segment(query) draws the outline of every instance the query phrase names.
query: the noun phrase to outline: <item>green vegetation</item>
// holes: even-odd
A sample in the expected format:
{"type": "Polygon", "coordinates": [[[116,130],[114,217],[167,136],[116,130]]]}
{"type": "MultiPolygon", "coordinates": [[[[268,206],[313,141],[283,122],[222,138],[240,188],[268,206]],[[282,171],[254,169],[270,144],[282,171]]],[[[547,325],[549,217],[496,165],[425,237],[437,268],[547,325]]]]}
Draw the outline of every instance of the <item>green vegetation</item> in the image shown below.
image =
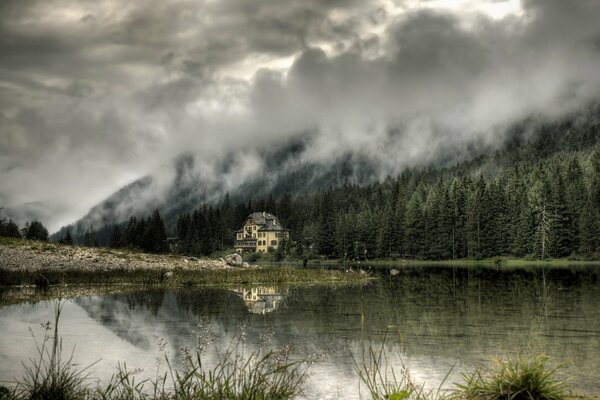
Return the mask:
{"type": "Polygon", "coordinates": [[[362,382],[366,387],[370,396],[374,400],[440,400],[444,399],[453,400],[565,400],[578,397],[570,394],[566,383],[557,376],[560,367],[549,367],[547,358],[542,355],[528,358],[522,357],[516,360],[510,358],[497,360],[492,368],[478,369],[472,372],[463,374],[463,380],[452,388],[445,390],[441,389],[449,375],[451,370],[436,390],[425,390],[424,386],[416,383],[412,378],[408,369],[402,364],[399,370],[390,367],[384,339],[379,348],[368,347],[363,353],[360,361],[355,360],[355,368],[362,382]]]}
{"type": "Polygon", "coordinates": [[[11,219],[6,220],[6,218],[0,218],[0,237],[20,238],[21,234],[17,224],[11,219]]]}
{"type": "Polygon", "coordinates": [[[370,345],[366,350],[363,348],[362,360],[358,361],[354,358],[355,369],[362,383],[364,383],[370,395],[373,400],[437,400],[443,398],[439,388],[436,392],[425,390],[424,386],[416,383],[412,378],[408,369],[402,364],[399,371],[389,366],[388,355],[385,349],[385,340],[377,350],[370,345]]]}
{"type": "Polygon", "coordinates": [[[76,285],[161,285],[174,287],[181,286],[224,286],[242,284],[286,284],[297,285],[301,284],[354,283],[365,283],[370,277],[356,273],[345,273],[338,271],[334,271],[314,269],[301,269],[286,267],[271,267],[269,268],[237,269],[219,269],[198,271],[190,270],[179,270],[171,273],[166,269],[148,269],[132,270],[128,269],[98,270],[73,269],[67,270],[42,269],[36,271],[0,269],[0,286],[23,285],[34,285],[41,286],[70,284],[76,285]]]}
{"type": "Polygon", "coordinates": [[[40,344],[36,340],[37,348],[37,357],[30,360],[29,364],[24,364],[25,374],[21,380],[17,381],[15,387],[10,391],[6,392],[2,399],[23,399],[34,400],[57,399],[79,399],[86,398],[88,391],[86,385],[87,376],[86,372],[87,368],[81,369],[74,369],[72,362],[73,353],[67,360],[62,358],[63,351],[62,344],[58,334],[58,327],[62,306],[61,302],[55,302],[54,335],[50,335],[51,326],[50,322],[45,324],[46,332],[40,344]]]}
{"type": "Polygon", "coordinates": [[[493,400],[561,400],[567,398],[567,386],[565,382],[558,379],[556,375],[558,367],[548,368],[548,360],[543,355],[528,359],[522,358],[515,360],[509,358],[505,360],[498,360],[494,368],[485,370],[477,370],[469,374],[464,375],[464,382],[458,385],[461,398],[467,400],[476,400],[480,399],[493,400]]]}

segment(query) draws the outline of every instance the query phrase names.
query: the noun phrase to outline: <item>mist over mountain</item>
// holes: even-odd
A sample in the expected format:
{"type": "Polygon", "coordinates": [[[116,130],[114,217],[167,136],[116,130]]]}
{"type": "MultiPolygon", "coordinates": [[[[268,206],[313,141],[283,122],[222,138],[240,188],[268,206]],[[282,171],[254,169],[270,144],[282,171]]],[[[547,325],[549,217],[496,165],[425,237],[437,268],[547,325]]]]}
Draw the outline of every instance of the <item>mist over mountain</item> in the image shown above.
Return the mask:
{"type": "MultiPolygon", "coordinates": [[[[335,187],[347,183],[366,185],[400,173],[403,169],[389,169],[390,162],[383,157],[368,158],[360,154],[346,153],[332,157],[324,162],[307,162],[312,148],[310,134],[304,134],[302,138],[276,148],[271,147],[252,154],[229,152],[219,164],[207,164],[197,155],[190,153],[183,154],[153,173],[122,188],[105,200],[92,208],[86,216],[74,223],[74,234],[81,238],[87,229],[101,230],[105,227],[126,222],[129,217],[149,215],[155,207],[159,209],[169,229],[173,231],[176,218],[184,212],[190,212],[204,204],[217,204],[227,193],[232,200],[246,201],[271,196],[276,199],[285,193],[295,195],[335,187]]],[[[421,169],[432,168],[441,170],[459,165],[475,176],[481,173],[493,176],[500,170],[509,170],[516,161],[515,154],[522,158],[546,158],[558,153],[588,149],[599,144],[600,107],[594,105],[555,121],[532,117],[515,124],[502,133],[503,141],[493,145],[476,141],[459,145],[448,144],[446,148],[438,150],[433,158],[411,163],[408,167],[421,169]]],[[[53,236],[58,239],[64,234],[64,227],[53,236]]],[[[389,132],[391,137],[398,132],[389,132]]]]}
{"type": "MultiPolygon", "coordinates": [[[[286,174],[307,170],[318,179],[324,173],[359,179],[377,179],[413,166],[456,162],[483,151],[500,148],[514,125],[529,119],[545,123],[561,120],[600,99],[600,3],[593,1],[526,0],[396,1],[310,0],[282,2],[278,0],[158,1],[133,2],[8,1],[0,3],[0,206],[21,224],[35,215],[32,203],[52,211],[38,214],[52,231],[83,216],[93,207],[94,223],[152,205],[179,208],[175,203],[205,202],[253,182],[265,182],[265,188],[289,179],[286,174]],[[133,187],[112,197],[108,208],[94,206],[134,181],[133,187]]],[[[297,185],[310,185],[311,179],[297,185]]]]}

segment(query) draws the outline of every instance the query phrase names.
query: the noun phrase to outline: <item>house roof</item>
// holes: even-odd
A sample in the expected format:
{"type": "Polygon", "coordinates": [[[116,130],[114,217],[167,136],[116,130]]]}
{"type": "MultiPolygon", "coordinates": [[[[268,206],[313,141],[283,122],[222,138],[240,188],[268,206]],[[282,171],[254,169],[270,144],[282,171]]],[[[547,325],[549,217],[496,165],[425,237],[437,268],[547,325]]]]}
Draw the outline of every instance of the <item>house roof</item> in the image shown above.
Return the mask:
{"type": "Polygon", "coordinates": [[[256,212],[249,215],[247,219],[251,219],[255,224],[260,226],[258,231],[286,231],[281,225],[277,217],[272,214],[265,212],[256,212]]]}
{"type": "Polygon", "coordinates": [[[266,224],[268,220],[277,220],[277,217],[272,214],[264,212],[257,212],[250,214],[247,219],[251,219],[258,225],[264,225],[266,224]]]}

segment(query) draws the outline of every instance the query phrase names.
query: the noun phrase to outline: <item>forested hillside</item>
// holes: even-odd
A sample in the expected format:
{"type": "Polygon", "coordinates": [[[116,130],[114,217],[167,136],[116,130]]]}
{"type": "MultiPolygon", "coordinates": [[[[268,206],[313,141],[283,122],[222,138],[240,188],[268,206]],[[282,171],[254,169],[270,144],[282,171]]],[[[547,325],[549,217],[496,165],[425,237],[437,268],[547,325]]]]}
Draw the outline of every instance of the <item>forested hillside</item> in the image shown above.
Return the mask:
{"type": "MultiPolygon", "coordinates": [[[[301,256],[308,254],[358,259],[398,257],[428,259],[482,258],[496,256],[507,256],[543,258],[572,256],[596,257],[600,249],[600,153],[598,148],[600,125],[596,117],[544,125],[530,133],[516,127],[505,147],[491,155],[479,157],[452,167],[407,169],[402,174],[371,184],[346,183],[325,189],[257,198],[243,198],[227,195],[217,204],[205,204],[193,211],[180,214],[172,234],[178,238],[178,252],[191,255],[205,255],[233,245],[234,232],[252,211],[274,212],[292,233],[286,250],[291,254],[301,256]]],[[[121,228],[125,232],[134,232],[139,221],[134,218],[121,228]]],[[[135,246],[136,239],[132,237],[126,245],[135,246]]]]}

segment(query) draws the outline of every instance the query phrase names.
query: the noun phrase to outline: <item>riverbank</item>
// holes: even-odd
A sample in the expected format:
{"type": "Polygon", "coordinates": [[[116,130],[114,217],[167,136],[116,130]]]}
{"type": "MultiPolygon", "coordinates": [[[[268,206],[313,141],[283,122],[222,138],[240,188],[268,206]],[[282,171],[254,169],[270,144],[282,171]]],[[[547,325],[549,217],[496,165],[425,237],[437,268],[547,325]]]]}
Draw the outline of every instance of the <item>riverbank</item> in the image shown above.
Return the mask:
{"type": "Polygon", "coordinates": [[[253,265],[236,267],[228,265],[223,259],[202,259],[173,255],[163,255],[149,254],[127,250],[83,247],[17,239],[0,238],[0,286],[33,285],[44,288],[59,285],[153,285],[176,286],[253,284],[286,284],[353,283],[366,282],[370,277],[357,273],[347,273],[314,269],[301,269],[285,267],[264,267],[253,265]]]}

